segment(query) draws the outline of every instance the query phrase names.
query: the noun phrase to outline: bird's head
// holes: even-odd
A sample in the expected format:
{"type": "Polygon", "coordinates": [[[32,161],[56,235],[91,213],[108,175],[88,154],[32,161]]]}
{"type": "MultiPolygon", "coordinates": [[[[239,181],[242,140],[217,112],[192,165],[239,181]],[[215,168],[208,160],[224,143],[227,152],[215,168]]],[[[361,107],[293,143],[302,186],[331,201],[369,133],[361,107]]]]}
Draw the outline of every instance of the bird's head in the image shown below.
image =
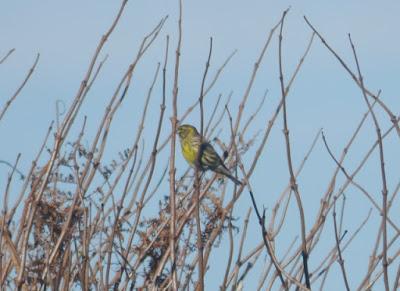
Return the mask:
{"type": "Polygon", "coordinates": [[[179,126],[177,130],[178,136],[179,134],[180,139],[184,139],[191,136],[195,136],[199,134],[196,128],[193,126],[186,124],[179,126]]]}

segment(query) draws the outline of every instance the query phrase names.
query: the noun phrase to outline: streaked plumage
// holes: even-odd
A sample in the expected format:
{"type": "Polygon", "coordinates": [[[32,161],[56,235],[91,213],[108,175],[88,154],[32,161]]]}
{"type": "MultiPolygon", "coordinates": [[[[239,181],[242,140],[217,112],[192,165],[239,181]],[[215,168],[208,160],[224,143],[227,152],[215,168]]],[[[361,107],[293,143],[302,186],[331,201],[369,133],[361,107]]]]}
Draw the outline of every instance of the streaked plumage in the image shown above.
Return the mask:
{"type": "Polygon", "coordinates": [[[179,136],[183,155],[186,160],[190,166],[195,167],[199,167],[199,169],[203,171],[210,170],[220,174],[224,175],[233,181],[236,185],[241,185],[242,183],[230,174],[229,170],[227,169],[222,160],[216,152],[212,145],[202,139],[196,128],[190,125],[185,124],[178,127],[177,131],[179,136]]]}

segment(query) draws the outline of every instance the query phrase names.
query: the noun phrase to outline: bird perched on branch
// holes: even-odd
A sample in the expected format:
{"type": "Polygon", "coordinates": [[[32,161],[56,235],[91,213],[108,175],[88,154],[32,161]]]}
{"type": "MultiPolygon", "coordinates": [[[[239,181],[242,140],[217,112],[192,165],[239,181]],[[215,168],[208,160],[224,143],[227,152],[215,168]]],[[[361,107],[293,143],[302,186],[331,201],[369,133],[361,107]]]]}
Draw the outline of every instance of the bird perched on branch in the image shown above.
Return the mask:
{"type": "Polygon", "coordinates": [[[179,136],[181,145],[182,153],[184,157],[191,167],[196,167],[202,171],[210,170],[217,173],[221,174],[227,177],[233,181],[237,185],[243,185],[239,180],[232,176],[220,157],[215,150],[212,145],[205,141],[199,133],[196,128],[190,125],[185,124],[178,127],[177,131],[179,136]]]}

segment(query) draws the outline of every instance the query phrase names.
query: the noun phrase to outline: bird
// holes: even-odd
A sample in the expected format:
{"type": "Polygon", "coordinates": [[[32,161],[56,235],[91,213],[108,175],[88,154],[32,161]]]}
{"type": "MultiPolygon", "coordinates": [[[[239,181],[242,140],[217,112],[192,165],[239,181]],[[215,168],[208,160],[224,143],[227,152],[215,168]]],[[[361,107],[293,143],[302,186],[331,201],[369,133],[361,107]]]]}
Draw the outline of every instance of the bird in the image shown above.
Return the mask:
{"type": "Polygon", "coordinates": [[[194,126],[187,124],[183,124],[178,127],[177,131],[180,141],[182,153],[185,159],[191,167],[196,168],[196,167],[202,171],[210,170],[216,173],[221,174],[227,177],[231,180],[237,185],[242,185],[242,182],[235,178],[224,164],[224,163],[211,144],[202,137],[194,126]]]}

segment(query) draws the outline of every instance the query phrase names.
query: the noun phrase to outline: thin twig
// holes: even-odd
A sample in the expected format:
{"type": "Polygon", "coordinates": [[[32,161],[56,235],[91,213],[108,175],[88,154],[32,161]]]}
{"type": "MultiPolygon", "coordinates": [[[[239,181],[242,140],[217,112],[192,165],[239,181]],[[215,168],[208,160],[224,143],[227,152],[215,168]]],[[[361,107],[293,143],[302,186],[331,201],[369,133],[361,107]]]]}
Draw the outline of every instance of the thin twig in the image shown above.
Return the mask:
{"type": "MultiPolygon", "coordinates": [[[[37,55],[34,62],[32,66],[29,70],[25,78],[21,84],[17,89],[16,91],[9,100],[5,103],[4,107],[0,113],[0,122],[7,110],[11,104],[16,98],[24,87],[30,78],[34,71],[39,60],[40,56],[40,54],[37,54],[37,55]]],[[[1,61],[0,63],[1,65],[1,61]]]]}
{"type": "MultiPolygon", "coordinates": [[[[235,268],[239,269],[240,267],[242,264],[242,255],[244,244],[247,234],[247,229],[252,208],[249,208],[244,221],[244,225],[241,238],[239,247],[239,251],[236,262],[235,268]]],[[[233,287],[237,289],[238,277],[239,270],[236,273],[233,287]]]]}
{"type": "Polygon", "coordinates": [[[204,87],[206,78],[210,64],[211,55],[212,53],[213,39],[214,38],[210,37],[210,44],[208,58],[205,66],[205,70],[203,74],[199,99],[200,110],[201,114],[200,123],[200,135],[203,136],[204,132],[204,109],[203,105],[204,91],[204,87]]]}
{"type": "Polygon", "coordinates": [[[10,50],[9,50],[7,54],[1,59],[0,60],[0,66],[15,50],[15,48],[14,48],[10,50]]]}

